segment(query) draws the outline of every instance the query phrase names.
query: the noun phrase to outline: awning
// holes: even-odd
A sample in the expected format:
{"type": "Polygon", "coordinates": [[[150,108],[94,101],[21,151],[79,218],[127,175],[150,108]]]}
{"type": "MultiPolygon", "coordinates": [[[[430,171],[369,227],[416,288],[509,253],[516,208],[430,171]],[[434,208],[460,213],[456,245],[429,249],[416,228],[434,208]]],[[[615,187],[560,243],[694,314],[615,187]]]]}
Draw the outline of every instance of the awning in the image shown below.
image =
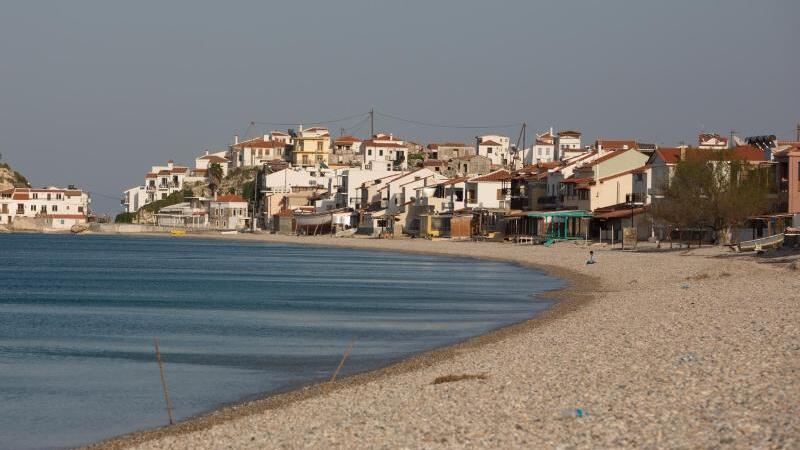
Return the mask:
{"type": "Polygon", "coordinates": [[[550,218],[589,218],[594,217],[586,211],[582,210],[563,210],[561,211],[540,211],[528,212],[527,217],[550,218]]]}

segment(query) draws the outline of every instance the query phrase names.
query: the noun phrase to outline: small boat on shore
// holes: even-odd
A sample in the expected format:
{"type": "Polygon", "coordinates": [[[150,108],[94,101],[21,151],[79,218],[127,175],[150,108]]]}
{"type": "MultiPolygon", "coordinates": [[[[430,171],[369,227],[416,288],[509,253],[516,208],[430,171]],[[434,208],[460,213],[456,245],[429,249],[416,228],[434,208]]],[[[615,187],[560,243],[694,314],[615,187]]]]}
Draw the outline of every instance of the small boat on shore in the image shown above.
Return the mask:
{"type": "Polygon", "coordinates": [[[173,229],[170,231],[170,235],[174,237],[179,237],[187,235],[185,230],[173,229]]]}
{"type": "Polygon", "coordinates": [[[737,247],[738,251],[742,252],[747,251],[761,251],[765,249],[776,249],[781,247],[784,241],[785,235],[781,233],[775,235],[752,240],[740,242],[737,247]]]}

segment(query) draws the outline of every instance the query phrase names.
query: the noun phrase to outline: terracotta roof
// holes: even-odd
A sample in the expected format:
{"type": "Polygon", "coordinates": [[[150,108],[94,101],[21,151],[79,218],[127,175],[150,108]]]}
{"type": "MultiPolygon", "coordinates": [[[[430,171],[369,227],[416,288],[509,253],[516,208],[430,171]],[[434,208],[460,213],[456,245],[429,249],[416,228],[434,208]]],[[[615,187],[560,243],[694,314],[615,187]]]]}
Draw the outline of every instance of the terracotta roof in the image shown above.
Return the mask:
{"type": "Polygon", "coordinates": [[[581,136],[581,133],[577,131],[567,130],[557,132],[558,136],[562,136],[579,137],[581,136]]]}
{"type": "Polygon", "coordinates": [[[587,177],[579,178],[571,177],[561,181],[561,183],[566,184],[570,184],[589,183],[594,182],[594,179],[591,177],[587,177]]]}
{"type": "Polygon", "coordinates": [[[166,169],[165,169],[158,171],[157,175],[168,175],[170,174],[170,170],[166,169]]]}
{"type": "Polygon", "coordinates": [[[334,143],[350,143],[361,142],[361,140],[353,136],[347,135],[338,138],[334,140],[334,143]]]}
{"type": "Polygon", "coordinates": [[[226,162],[230,161],[226,158],[221,157],[216,155],[205,155],[200,158],[200,159],[207,160],[212,163],[218,163],[226,162]]]}
{"type": "Polygon", "coordinates": [[[470,179],[469,182],[487,182],[506,181],[510,179],[511,175],[509,171],[504,169],[502,169],[485,175],[470,179]]]}
{"type": "Polygon", "coordinates": [[[766,156],[764,151],[760,149],[750,146],[738,146],[733,149],[733,154],[734,158],[750,161],[764,161],[766,156]]]}
{"type": "Polygon", "coordinates": [[[219,197],[215,200],[212,201],[219,203],[226,202],[235,202],[246,203],[247,201],[241,197],[237,195],[230,194],[228,195],[224,195],[219,197]]]}
{"type": "Polygon", "coordinates": [[[12,198],[14,200],[28,200],[29,198],[29,193],[27,192],[14,192],[12,198]]]}
{"type": "Polygon", "coordinates": [[[552,146],[555,144],[552,142],[550,142],[539,139],[537,139],[535,143],[537,145],[545,145],[552,146]]]}
{"type": "Polygon", "coordinates": [[[607,211],[596,211],[593,216],[597,219],[603,219],[605,220],[617,218],[622,218],[629,217],[633,215],[640,214],[646,211],[647,207],[639,207],[635,208],[619,209],[607,211]]]}
{"type": "Polygon", "coordinates": [[[262,138],[257,138],[255,139],[241,142],[232,146],[232,149],[237,150],[241,150],[245,148],[283,148],[287,145],[284,141],[266,140],[266,141],[262,138]]]}
{"type": "Polygon", "coordinates": [[[157,176],[157,174],[155,173],[147,173],[145,176],[145,178],[156,178],[157,176]]]}
{"type": "Polygon", "coordinates": [[[655,150],[655,154],[657,155],[669,165],[676,164],[680,161],[681,152],[681,148],[659,148],[655,150]]]}
{"type": "Polygon", "coordinates": [[[82,191],[80,190],[69,190],[69,189],[65,191],[65,195],[70,196],[78,196],[82,195],[82,191]]]}
{"type": "Polygon", "coordinates": [[[626,145],[628,149],[633,149],[637,148],[637,143],[633,140],[610,140],[598,139],[596,142],[596,148],[600,148],[602,146],[604,150],[615,149],[619,150],[624,149],[626,145]]]}
{"type": "Polygon", "coordinates": [[[501,144],[491,140],[485,140],[487,141],[483,141],[479,144],[482,146],[501,146],[501,144]]]}
{"type": "Polygon", "coordinates": [[[174,173],[186,173],[188,170],[188,168],[184,167],[174,167],[171,172],[174,173]]]}

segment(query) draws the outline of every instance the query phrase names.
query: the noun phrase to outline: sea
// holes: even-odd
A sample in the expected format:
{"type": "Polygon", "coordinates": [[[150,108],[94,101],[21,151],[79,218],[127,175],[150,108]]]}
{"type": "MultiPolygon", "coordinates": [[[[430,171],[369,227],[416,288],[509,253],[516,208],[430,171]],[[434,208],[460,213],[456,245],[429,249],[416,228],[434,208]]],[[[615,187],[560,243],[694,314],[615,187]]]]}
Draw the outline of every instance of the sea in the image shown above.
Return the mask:
{"type": "Polygon", "coordinates": [[[349,346],[353,346],[338,377],[379,368],[424,351],[453,344],[498,328],[528,319],[552,305],[538,294],[562,287],[564,282],[537,270],[508,263],[464,258],[242,241],[171,237],[23,234],[0,234],[0,449],[33,449],[73,447],[169,423],[154,344],[157,338],[175,420],[182,420],[225,405],[329,380],[349,346]]]}

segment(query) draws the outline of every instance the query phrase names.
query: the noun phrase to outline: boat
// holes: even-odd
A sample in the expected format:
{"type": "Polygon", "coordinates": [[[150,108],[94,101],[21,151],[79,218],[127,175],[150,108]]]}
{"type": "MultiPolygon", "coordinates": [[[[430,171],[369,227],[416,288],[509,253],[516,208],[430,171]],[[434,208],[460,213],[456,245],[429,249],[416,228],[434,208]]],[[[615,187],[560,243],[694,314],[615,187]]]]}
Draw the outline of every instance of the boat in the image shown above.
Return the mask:
{"type": "Polygon", "coordinates": [[[761,251],[767,249],[776,249],[782,246],[785,238],[784,232],[775,235],[752,240],[740,242],[737,247],[738,251],[742,252],[747,251],[761,251]]]}
{"type": "Polygon", "coordinates": [[[170,231],[170,235],[176,237],[184,236],[186,235],[186,231],[185,230],[173,229],[170,231]]]}
{"type": "Polygon", "coordinates": [[[226,230],[224,231],[220,231],[220,234],[225,235],[234,235],[240,233],[236,230],[226,230]]]}

